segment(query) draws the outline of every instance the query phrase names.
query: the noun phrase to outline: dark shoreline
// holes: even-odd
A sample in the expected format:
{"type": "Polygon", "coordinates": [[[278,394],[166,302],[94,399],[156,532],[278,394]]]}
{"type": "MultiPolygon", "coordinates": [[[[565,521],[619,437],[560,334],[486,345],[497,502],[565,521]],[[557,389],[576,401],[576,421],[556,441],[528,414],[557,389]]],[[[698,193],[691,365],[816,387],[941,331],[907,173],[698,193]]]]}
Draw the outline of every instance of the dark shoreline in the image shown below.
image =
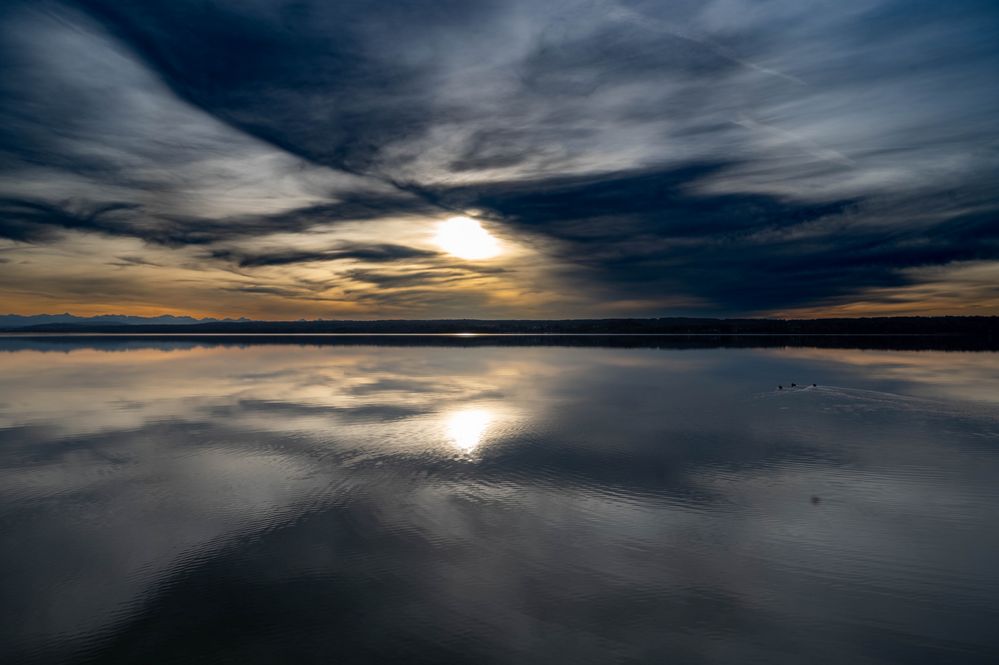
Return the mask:
{"type": "Polygon", "coordinates": [[[22,350],[68,350],[74,348],[117,350],[144,348],[190,348],[224,346],[294,345],[320,347],[351,346],[396,346],[465,348],[510,346],[517,347],[572,347],[653,349],[804,348],[933,351],[999,351],[999,340],[973,335],[949,334],[890,334],[880,333],[858,334],[825,333],[803,334],[731,333],[727,334],[641,333],[550,333],[543,334],[503,333],[230,333],[204,332],[133,332],[108,333],[82,332],[0,332],[0,352],[22,350]]]}
{"type": "Polygon", "coordinates": [[[959,335],[999,339],[999,317],[892,317],[805,319],[731,319],[674,317],[637,319],[466,319],[390,320],[208,321],[190,323],[149,322],[141,319],[123,322],[83,320],[0,327],[0,332],[17,333],[111,333],[228,334],[241,335],[274,334],[296,335],[365,334],[373,335],[432,334],[590,335],[818,335],[959,335]]]}

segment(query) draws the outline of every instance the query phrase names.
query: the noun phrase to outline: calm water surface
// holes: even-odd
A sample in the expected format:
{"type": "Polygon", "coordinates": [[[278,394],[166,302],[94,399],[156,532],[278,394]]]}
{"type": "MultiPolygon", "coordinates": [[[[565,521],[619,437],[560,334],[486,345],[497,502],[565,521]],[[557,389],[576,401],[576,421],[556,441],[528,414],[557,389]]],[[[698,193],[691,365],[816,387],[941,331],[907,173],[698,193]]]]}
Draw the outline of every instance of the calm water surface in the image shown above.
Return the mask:
{"type": "Polygon", "coordinates": [[[685,350],[648,348],[242,345],[209,342],[33,343],[0,339],[0,663],[985,663],[999,660],[999,354],[798,348],[685,350]]]}

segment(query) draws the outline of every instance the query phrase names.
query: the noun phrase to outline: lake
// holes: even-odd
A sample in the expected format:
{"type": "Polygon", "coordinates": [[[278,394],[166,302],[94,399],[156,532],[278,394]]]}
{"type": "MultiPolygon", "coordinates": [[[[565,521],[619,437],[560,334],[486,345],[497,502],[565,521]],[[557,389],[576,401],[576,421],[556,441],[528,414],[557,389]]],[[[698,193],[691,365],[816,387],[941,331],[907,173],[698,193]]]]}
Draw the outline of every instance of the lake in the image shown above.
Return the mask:
{"type": "Polygon", "coordinates": [[[652,340],[385,339],[36,339],[0,338],[0,662],[9,663],[878,663],[985,663],[999,660],[999,353],[977,352],[741,343],[738,348],[652,340]]]}

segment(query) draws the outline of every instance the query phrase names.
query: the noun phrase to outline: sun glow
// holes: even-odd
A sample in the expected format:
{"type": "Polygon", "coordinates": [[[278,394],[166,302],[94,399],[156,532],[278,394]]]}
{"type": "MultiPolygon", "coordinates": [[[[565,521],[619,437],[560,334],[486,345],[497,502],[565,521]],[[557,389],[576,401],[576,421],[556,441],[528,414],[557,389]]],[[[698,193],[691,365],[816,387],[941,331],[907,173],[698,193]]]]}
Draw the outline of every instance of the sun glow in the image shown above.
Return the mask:
{"type": "Polygon", "coordinates": [[[453,413],[448,419],[446,430],[449,439],[453,446],[463,452],[468,453],[478,448],[489,426],[493,419],[493,415],[486,409],[467,409],[453,413]]]}
{"type": "Polygon", "coordinates": [[[501,252],[501,247],[497,239],[484,229],[478,221],[468,217],[453,217],[440,223],[435,238],[435,242],[448,253],[460,258],[470,260],[477,260],[493,258],[501,252]]]}

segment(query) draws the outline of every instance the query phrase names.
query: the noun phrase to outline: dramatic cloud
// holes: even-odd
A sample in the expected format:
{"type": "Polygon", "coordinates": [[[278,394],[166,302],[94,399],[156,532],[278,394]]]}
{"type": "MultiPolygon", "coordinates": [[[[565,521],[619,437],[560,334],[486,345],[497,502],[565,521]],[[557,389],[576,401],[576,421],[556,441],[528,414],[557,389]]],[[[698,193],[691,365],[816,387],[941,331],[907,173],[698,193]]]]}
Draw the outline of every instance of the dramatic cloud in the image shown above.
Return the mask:
{"type": "Polygon", "coordinates": [[[240,267],[251,267],[352,259],[374,262],[389,262],[420,258],[433,257],[437,253],[401,245],[383,244],[365,246],[351,245],[330,250],[313,252],[297,251],[288,251],[239,256],[224,250],[213,252],[213,258],[236,259],[240,267]]]}
{"type": "Polygon", "coordinates": [[[440,2],[244,2],[67,0],[52,3],[10,2],[0,7],[0,276],[2,309],[114,311],[114,279],[121,283],[120,309],[267,316],[394,313],[405,316],[746,314],[995,312],[999,288],[988,280],[999,260],[999,86],[999,11],[992,2],[900,0],[651,2],[582,0],[548,5],[523,0],[440,2]],[[505,254],[474,266],[432,245],[434,225],[453,215],[475,216],[507,245],[505,254]],[[82,301],[63,264],[68,255],[102,285],[107,302],[82,301]],[[198,296],[195,308],[176,285],[180,273],[198,296]]]}

